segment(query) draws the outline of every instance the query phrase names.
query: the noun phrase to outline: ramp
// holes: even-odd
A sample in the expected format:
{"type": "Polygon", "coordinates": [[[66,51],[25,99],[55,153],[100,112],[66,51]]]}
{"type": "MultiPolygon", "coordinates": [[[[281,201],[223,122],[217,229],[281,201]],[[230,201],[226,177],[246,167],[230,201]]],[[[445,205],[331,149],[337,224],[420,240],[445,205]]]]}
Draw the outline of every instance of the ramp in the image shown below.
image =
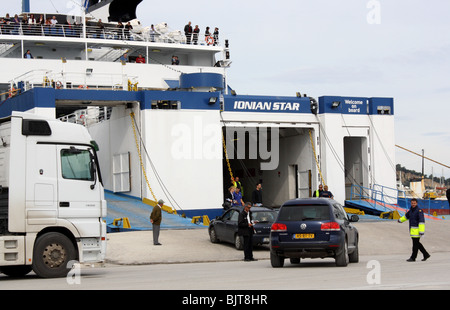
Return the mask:
{"type": "MultiPolygon", "coordinates": [[[[406,213],[410,206],[410,199],[403,198],[399,197],[399,190],[397,189],[391,188],[377,184],[374,184],[370,189],[359,185],[352,184],[350,195],[351,199],[345,201],[345,206],[349,208],[353,208],[361,210],[368,214],[378,216],[384,212],[397,211],[402,216],[406,213]],[[391,202],[395,200],[396,204],[385,202],[387,201],[391,202]]],[[[418,199],[418,206],[424,211],[425,219],[442,220],[441,218],[429,215],[431,210],[428,206],[428,208],[423,204],[423,200],[418,199]]]]}
{"type": "MultiPolygon", "coordinates": [[[[346,200],[345,205],[346,207],[358,209],[363,211],[367,214],[378,216],[383,212],[396,211],[402,216],[407,212],[407,209],[397,206],[399,205],[394,205],[376,201],[369,199],[363,199],[359,200],[346,200]]],[[[443,219],[424,213],[425,219],[439,220],[443,219]]]]}
{"type": "MultiPolygon", "coordinates": [[[[102,219],[106,221],[108,232],[147,230],[152,230],[152,225],[150,222],[149,218],[152,211],[153,207],[147,204],[143,203],[140,199],[127,196],[114,194],[110,192],[105,192],[105,198],[107,201],[107,216],[102,219]],[[119,228],[113,225],[112,224],[114,220],[119,218],[128,218],[131,226],[131,228],[119,228]]],[[[163,212],[161,225],[161,229],[191,229],[206,228],[203,226],[191,223],[191,218],[184,218],[179,215],[163,212]]]]}

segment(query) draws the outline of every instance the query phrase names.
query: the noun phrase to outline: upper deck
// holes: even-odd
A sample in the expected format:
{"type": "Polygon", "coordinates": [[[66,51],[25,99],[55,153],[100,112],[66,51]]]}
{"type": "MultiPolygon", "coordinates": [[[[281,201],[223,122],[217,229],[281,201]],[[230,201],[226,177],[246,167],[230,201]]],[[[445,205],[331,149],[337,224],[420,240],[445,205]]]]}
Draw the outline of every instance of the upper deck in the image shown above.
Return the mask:
{"type": "Polygon", "coordinates": [[[212,31],[209,35],[202,33],[188,37],[180,31],[171,30],[165,23],[145,27],[141,26],[138,20],[128,22],[133,28],[121,27],[119,22],[104,22],[100,20],[60,14],[29,13],[11,16],[8,22],[0,16],[0,61],[4,74],[0,75],[0,94],[16,83],[21,82],[25,84],[42,84],[44,79],[59,81],[65,85],[87,85],[91,87],[117,87],[117,85],[126,85],[128,80],[139,83],[139,87],[163,89],[168,87],[165,81],[178,79],[182,73],[203,72],[223,73],[230,63],[228,44],[212,31]],[[37,21],[32,23],[27,21],[33,17],[37,21]],[[31,55],[28,60],[27,51],[31,55]]]}
{"type": "Polygon", "coordinates": [[[164,64],[172,64],[172,56],[177,56],[181,65],[195,65],[213,66],[226,65],[226,63],[218,63],[214,57],[217,53],[224,52],[224,48],[219,36],[210,31],[210,34],[200,33],[188,37],[180,31],[170,29],[165,23],[144,27],[136,20],[124,24],[113,22],[106,23],[99,20],[86,19],[85,24],[82,17],[57,14],[30,13],[17,15],[13,18],[0,17],[0,58],[22,58],[29,49],[34,59],[59,59],[63,57],[70,60],[119,61],[120,56],[128,51],[128,62],[135,62],[140,54],[145,57],[147,63],[156,62],[164,64]],[[55,53],[56,48],[65,48],[64,53],[55,53]],[[33,15],[35,22],[29,23],[33,15]],[[201,57],[192,57],[199,54],[201,57]]]}

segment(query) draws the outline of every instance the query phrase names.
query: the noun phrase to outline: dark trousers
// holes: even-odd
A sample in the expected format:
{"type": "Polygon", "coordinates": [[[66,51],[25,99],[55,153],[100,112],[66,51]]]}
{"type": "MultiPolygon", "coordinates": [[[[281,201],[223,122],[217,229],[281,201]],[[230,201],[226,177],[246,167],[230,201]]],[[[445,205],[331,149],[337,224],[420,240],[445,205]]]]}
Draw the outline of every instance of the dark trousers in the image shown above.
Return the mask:
{"type": "Polygon", "coordinates": [[[424,256],[425,257],[429,255],[427,251],[426,251],[424,247],[420,242],[420,238],[412,238],[412,242],[413,244],[412,249],[412,253],[411,257],[412,259],[416,259],[419,249],[420,251],[424,256]]]}
{"type": "Polygon", "coordinates": [[[253,259],[253,234],[248,234],[250,235],[245,235],[243,236],[244,242],[244,259],[253,259]]]}

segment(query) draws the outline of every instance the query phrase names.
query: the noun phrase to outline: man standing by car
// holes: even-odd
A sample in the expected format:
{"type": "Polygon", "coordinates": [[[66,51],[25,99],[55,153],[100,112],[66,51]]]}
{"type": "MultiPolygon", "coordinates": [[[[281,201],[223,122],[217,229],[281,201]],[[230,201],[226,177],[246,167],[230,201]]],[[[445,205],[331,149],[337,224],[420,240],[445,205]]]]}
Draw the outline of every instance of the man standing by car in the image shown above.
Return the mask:
{"type": "Polygon", "coordinates": [[[253,237],[254,231],[253,222],[250,210],[252,206],[250,202],[246,202],[244,206],[244,210],[239,214],[238,221],[238,235],[242,236],[244,240],[244,261],[257,261],[253,257],[253,237]]]}
{"type": "Polygon", "coordinates": [[[162,216],[161,207],[163,206],[164,202],[164,201],[160,199],[157,204],[157,205],[154,206],[150,216],[150,220],[152,224],[153,236],[153,241],[154,245],[161,245],[158,240],[159,238],[161,219],[162,221],[162,216]]]}
{"type": "Polygon", "coordinates": [[[424,235],[425,229],[425,221],[423,211],[416,205],[418,204],[417,199],[413,198],[411,201],[411,208],[407,211],[405,215],[398,220],[398,222],[402,223],[409,220],[410,234],[412,241],[413,245],[411,257],[406,261],[410,262],[414,262],[417,256],[419,249],[423,255],[422,261],[426,261],[431,255],[426,251],[424,247],[420,242],[420,237],[424,235]]]}

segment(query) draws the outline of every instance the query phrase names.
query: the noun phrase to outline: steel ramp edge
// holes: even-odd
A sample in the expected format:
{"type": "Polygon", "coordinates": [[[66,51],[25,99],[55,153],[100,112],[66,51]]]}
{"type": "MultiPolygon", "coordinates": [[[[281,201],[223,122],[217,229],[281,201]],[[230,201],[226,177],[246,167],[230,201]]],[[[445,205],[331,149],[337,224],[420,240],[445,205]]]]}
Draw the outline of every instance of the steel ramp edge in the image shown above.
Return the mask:
{"type": "MultiPolygon", "coordinates": [[[[150,222],[149,218],[152,211],[152,207],[144,203],[138,198],[114,194],[109,192],[105,192],[105,198],[107,201],[107,216],[103,218],[107,225],[108,232],[117,232],[143,230],[152,230],[152,225],[150,222]],[[131,228],[125,228],[112,225],[113,221],[119,218],[129,218],[131,228]]],[[[190,229],[205,228],[205,226],[191,223],[192,219],[188,218],[184,218],[179,215],[163,212],[161,225],[161,229],[190,229]]]]}
{"type": "MultiPolygon", "coordinates": [[[[393,211],[397,211],[402,217],[407,211],[407,209],[398,206],[380,202],[375,201],[373,200],[367,199],[365,200],[346,200],[344,205],[351,207],[361,210],[368,214],[373,215],[380,216],[381,213],[386,212],[393,211]]],[[[424,215],[426,219],[437,220],[442,220],[442,219],[425,213],[424,215]]]]}

